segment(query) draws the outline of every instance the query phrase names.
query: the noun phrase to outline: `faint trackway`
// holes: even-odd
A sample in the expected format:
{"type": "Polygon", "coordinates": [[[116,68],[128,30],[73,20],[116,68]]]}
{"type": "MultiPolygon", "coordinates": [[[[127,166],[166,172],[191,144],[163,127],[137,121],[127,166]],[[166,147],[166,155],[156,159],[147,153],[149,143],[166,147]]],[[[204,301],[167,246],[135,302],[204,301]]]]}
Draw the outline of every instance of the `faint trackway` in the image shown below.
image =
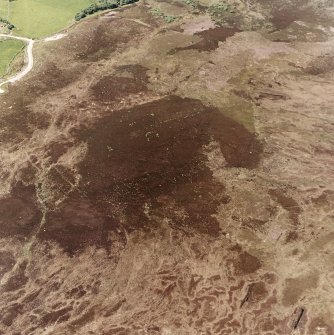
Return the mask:
{"type": "Polygon", "coordinates": [[[25,51],[27,59],[27,63],[25,67],[19,73],[0,83],[0,94],[1,93],[5,92],[1,89],[1,85],[2,86],[8,83],[13,83],[21,79],[22,78],[32,70],[34,61],[33,56],[33,50],[34,40],[28,38],[10,35],[4,34],[0,34],[0,37],[10,38],[19,40],[23,41],[27,43],[27,46],[25,51]]]}

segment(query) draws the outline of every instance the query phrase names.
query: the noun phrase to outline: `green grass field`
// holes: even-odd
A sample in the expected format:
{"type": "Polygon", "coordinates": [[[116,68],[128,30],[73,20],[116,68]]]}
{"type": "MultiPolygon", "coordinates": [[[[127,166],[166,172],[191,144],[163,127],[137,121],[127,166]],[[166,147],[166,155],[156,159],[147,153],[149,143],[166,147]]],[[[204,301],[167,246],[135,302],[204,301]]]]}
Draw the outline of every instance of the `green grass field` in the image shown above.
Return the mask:
{"type": "MultiPolygon", "coordinates": [[[[15,0],[10,3],[10,10],[9,21],[15,25],[15,34],[32,38],[39,38],[53,34],[69,25],[74,19],[75,14],[82,9],[88,6],[92,3],[92,0],[15,0]]],[[[7,2],[6,0],[0,0],[0,3],[7,2]]],[[[3,4],[0,8],[4,10],[3,4]]]]}
{"type": "MultiPolygon", "coordinates": [[[[41,38],[55,33],[65,28],[73,22],[75,14],[84,8],[88,7],[94,0],[16,0],[9,2],[9,0],[0,0],[0,17],[8,20],[15,25],[14,34],[31,38],[41,38]]],[[[23,42],[16,40],[0,40],[0,79],[8,72],[8,68],[11,62],[24,46],[23,42]]]]}
{"type": "Polygon", "coordinates": [[[6,0],[0,0],[0,18],[2,18],[7,19],[8,17],[8,10],[9,2],[6,0]]]}
{"type": "Polygon", "coordinates": [[[18,40],[13,40],[7,39],[9,40],[0,40],[0,77],[2,77],[7,73],[9,64],[22,49],[24,47],[24,43],[18,40]]]}

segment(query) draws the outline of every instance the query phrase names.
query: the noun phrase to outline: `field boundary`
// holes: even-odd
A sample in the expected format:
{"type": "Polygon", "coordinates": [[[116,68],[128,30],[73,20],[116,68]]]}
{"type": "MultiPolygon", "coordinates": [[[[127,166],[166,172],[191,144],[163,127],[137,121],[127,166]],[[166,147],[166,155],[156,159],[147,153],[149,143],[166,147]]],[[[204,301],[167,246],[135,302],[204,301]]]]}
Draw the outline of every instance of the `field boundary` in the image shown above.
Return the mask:
{"type": "Polygon", "coordinates": [[[22,45],[21,49],[18,51],[10,61],[8,64],[7,70],[5,75],[2,77],[4,78],[10,74],[10,68],[12,64],[21,53],[24,52],[24,51],[26,47],[25,45],[22,45]]]}

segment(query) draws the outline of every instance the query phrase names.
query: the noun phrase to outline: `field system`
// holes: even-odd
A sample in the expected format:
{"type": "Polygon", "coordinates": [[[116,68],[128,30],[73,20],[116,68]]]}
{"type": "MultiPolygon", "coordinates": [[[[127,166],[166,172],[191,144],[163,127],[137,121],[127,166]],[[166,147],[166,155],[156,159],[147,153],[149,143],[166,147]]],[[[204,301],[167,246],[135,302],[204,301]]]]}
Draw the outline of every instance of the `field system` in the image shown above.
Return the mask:
{"type": "MultiPolygon", "coordinates": [[[[39,39],[53,34],[67,26],[73,22],[75,14],[82,9],[90,5],[93,1],[89,0],[76,0],[62,1],[52,0],[48,1],[44,0],[24,0],[16,1],[0,0],[0,18],[7,20],[15,26],[14,34],[20,36],[32,39],[39,39]]],[[[10,71],[10,65],[23,49],[24,45],[22,41],[12,40],[0,40],[0,78],[6,76],[10,71]]],[[[0,32],[5,28],[1,27],[0,32]]]]}
{"type": "MultiPolygon", "coordinates": [[[[49,1],[43,0],[22,0],[18,1],[8,0],[0,0],[0,34],[0,38],[8,38],[2,33],[13,33],[26,42],[38,40],[49,36],[46,41],[54,39],[56,36],[50,36],[63,29],[75,21],[79,21],[84,18],[95,13],[110,9],[114,9],[138,1],[138,0],[77,0],[61,1],[53,0],[49,1]]],[[[20,43],[14,42],[6,42],[0,44],[0,78],[4,77],[10,73],[10,66],[23,48],[20,43]]],[[[14,81],[8,79],[1,85],[14,81]]],[[[27,58],[28,63],[33,62],[27,58]]]]}
{"type": "Polygon", "coordinates": [[[9,39],[7,40],[0,40],[0,77],[4,76],[5,75],[9,72],[9,68],[10,64],[12,61],[20,52],[24,47],[24,43],[21,41],[9,39]]]}
{"type": "Polygon", "coordinates": [[[14,32],[18,35],[30,38],[41,38],[53,34],[67,26],[73,21],[75,14],[83,8],[88,6],[93,2],[90,0],[76,0],[62,1],[52,0],[48,1],[44,0],[24,0],[16,1],[0,0],[0,17],[8,20],[16,27],[14,32]]]}
{"type": "Polygon", "coordinates": [[[91,0],[70,0],[66,1],[48,0],[50,1],[42,0],[21,0],[19,1],[14,1],[10,3],[10,14],[8,20],[14,24],[16,28],[15,33],[21,36],[32,38],[39,38],[51,35],[69,25],[73,20],[75,13],[91,4],[91,0]]]}

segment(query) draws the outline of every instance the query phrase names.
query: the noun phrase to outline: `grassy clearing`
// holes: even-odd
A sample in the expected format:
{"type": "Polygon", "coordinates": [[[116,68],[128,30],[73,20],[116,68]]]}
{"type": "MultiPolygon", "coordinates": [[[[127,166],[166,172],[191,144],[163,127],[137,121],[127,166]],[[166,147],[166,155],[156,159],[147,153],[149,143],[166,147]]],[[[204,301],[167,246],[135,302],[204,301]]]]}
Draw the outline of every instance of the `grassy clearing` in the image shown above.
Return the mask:
{"type": "Polygon", "coordinates": [[[0,77],[2,77],[8,72],[8,68],[11,62],[17,55],[22,49],[24,47],[24,43],[22,41],[9,39],[7,40],[0,40],[0,56],[1,54],[0,61],[0,77]]]}
{"type": "MultiPolygon", "coordinates": [[[[53,34],[67,26],[74,21],[74,17],[77,12],[91,4],[92,0],[19,0],[10,2],[10,13],[9,21],[15,25],[16,29],[15,31],[17,35],[33,38],[39,38],[53,34]]],[[[1,3],[5,0],[0,0],[1,3]]]]}

